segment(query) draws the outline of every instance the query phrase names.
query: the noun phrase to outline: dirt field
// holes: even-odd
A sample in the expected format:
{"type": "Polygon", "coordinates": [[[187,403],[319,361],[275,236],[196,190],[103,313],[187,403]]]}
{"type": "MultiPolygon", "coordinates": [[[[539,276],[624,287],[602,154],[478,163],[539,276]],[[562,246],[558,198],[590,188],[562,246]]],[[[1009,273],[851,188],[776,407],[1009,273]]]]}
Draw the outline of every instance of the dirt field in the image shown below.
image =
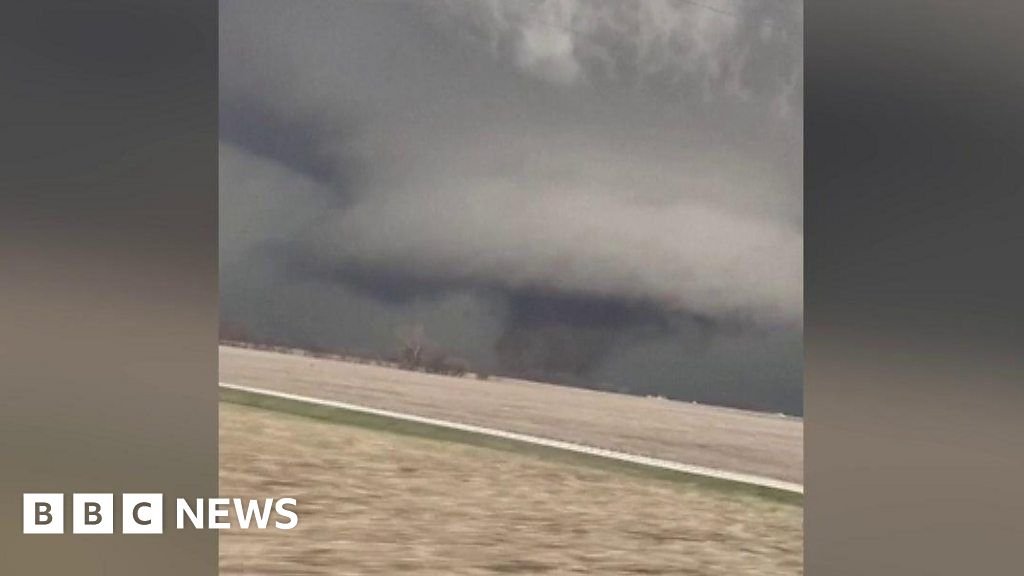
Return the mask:
{"type": "Polygon", "coordinates": [[[344,575],[644,574],[762,576],[802,574],[802,508],[749,496],[730,494],[689,485],[560,463],[511,452],[387,433],[229,404],[221,404],[220,445],[220,491],[223,496],[262,497],[297,496],[300,525],[292,531],[224,531],[220,540],[221,574],[344,575]]]}
{"type": "Polygon", "coordinates": [[[409,372],[397,369],[221,346],[220,351],[220,376],[222,381],[480,425],[668,459],[686,463],[760,475],[798,483],[803,481],[803,424],[801,419],[594,391],[508,379],[479,380],[409,372]]]}

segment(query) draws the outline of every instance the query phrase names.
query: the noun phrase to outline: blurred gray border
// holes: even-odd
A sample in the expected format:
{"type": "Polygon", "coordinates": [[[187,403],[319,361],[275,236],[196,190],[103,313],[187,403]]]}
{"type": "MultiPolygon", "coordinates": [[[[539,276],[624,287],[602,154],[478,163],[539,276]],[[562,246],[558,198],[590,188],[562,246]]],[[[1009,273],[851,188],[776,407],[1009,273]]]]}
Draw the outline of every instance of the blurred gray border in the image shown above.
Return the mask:
{"type": "Polygon", "coordinates": [[[217,534],[213,531],[168,531],[162,536],[21,535],[21,493],[64,492],[67,507],[76,492],[129,492],[161,492],[168,496],[211,496],[217,492],[217,2],[89,2],[6,2],[0,15],[2,65],[0,111],[0,369],[0,574],[213,575],[217,570],[217,534]]]}
{"type": "Polygon", "coordinates": [[[1024,43],[1020,39],[1024,2],[898,2],[870,0],[863,2],[807,2],[805,36],[805,468],[806,573],[814,576],[1024,574],[1024,494],[1024,338],[1021,296],[1024,292],[1022,161],[1024,157],[1024,43]]]}

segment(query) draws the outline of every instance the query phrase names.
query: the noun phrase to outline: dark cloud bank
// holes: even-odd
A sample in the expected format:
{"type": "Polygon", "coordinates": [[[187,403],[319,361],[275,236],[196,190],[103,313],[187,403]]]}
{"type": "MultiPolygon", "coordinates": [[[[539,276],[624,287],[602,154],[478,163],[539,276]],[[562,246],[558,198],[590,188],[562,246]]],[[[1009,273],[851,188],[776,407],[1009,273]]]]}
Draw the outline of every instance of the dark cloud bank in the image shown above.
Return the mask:
{"type": "Polygon", "coordinates": [[[587,386],[802,414],[802,10],[799,2],[729,2],[716,11],[677,0],[491,2],[480,0],[406,2],[221,1],[221,305],[224,329],[258,340],[376,355],[394,354],[402,326],[421,325],[429,343],[484,369],[587,386]]]}

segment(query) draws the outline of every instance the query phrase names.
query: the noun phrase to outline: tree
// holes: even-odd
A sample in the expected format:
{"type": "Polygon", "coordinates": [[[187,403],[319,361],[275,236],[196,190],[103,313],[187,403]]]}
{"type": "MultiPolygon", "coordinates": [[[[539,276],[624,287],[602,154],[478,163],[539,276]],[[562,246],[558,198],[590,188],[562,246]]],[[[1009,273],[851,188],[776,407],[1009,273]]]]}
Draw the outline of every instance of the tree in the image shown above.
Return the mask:
{"type": "Polygon", "coordinates": [[[422,324],[402,325],[396,331],[398,338],[402,345],[399,358],[401,366],[408,369],[419,369],[423,363],[423,359],[425,343],[425,331],[422,324]]]}

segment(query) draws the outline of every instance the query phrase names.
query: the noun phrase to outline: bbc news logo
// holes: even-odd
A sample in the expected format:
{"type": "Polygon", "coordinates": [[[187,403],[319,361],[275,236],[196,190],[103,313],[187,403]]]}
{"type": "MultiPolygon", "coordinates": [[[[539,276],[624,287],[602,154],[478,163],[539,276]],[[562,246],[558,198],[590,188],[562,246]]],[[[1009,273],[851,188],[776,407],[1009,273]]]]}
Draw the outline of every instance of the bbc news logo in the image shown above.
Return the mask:
{"type": "MultiPolygon", "coordinates": [[[[197,498],[191,501],[184,498],[176,498],[174,506],[175,529],[182,530],[188,527],[195,529],[225,529],[233,527],[230,520],[234,515],[237,526],[242,529],[267,529],[272,526],[277,529],[290,530],[297,526],[296,500],[292,498],[249,500],[237,498],[197,498]]],[[[74,493],[71,500],[71,532],[75,534],[113,534],[116,515],[114,493],[74,493]]],[[[164,496],[158,493],[124,493],[120,499],[120,533],[125,534],[162,534],[164,529],[164,496]]],[[[65,530],[65,495],[61,493],[25,493],[23,497],[23,534],[63,534],[65,530]]]]}

